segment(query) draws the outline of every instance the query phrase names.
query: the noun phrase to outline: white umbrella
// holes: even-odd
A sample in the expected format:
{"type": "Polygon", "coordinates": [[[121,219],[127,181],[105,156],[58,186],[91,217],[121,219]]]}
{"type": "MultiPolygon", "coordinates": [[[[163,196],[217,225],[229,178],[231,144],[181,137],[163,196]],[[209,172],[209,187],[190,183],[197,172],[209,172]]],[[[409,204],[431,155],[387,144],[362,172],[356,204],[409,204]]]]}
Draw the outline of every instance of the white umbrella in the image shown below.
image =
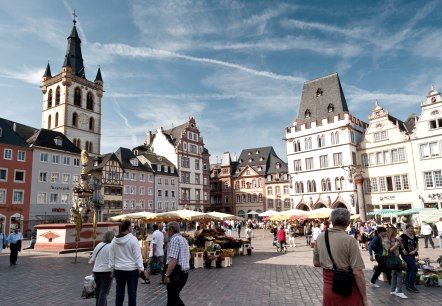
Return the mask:
{"type": "Polygon", "coordinates": [[[270,217],[276,214],[277,212],[273,210],[269,209],[271,210],[268,210],[257,215],[260,217],[266,217],[266,216],[270,217]]]}
{"type": "Polygon", "coordinates": [[[120,221],[125,219],[138,220],[143,220],[151,218],[157,215],[154,213],[143,211],[142,212],[138,212],[126,214],[122,214],[117,216],[111,217],[110,220],[115,221],[120,221]]]}
{"type": "Polygon", "coordinates": [[[225,213],[217,212],[213,211],[215,212],[211,212],[205,213],[210,216],[211,216],[216,220],[222,221],[227,220],[232,220],[243,221],[244,219],[244,218],[237,216],[225,213]]]}
{"type": "Polygon", "coordinates": [[[309,218],[325,218],[329,217],[333,209],[325,207],[317,209],[307,212],[309,218]]]}
{"type": "Polygon", "coordinates": [[[251,210],[253,211],[251,211],[246,214],[251,215],[259,215],[259,213],[255,211],[251,210]]]}
{"type": "Polygon", "coordinates": [[[174,211],[166,212],[156,214],[156,215],[151,218],[147,218],[144,220],[149,221],[161,221],[165,222],[172,221],[192,221],[207,220],[212,218],[212,217],[204,213],[199,212],[190,210],[178,210],[174,211]]]}

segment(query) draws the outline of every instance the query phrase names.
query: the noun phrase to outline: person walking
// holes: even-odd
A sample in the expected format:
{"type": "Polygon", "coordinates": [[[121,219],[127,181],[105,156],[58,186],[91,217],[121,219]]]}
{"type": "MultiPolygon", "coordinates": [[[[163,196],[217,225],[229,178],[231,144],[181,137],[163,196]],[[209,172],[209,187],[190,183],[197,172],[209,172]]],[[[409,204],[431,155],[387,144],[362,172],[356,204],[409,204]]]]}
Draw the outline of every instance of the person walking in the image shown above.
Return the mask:
{"type": "Polygon", "coordinates": [[[147,265],[147,269],[148,279],[143,283],[150,283],[151,271],[151,266],[154,261],[157,262],[158,268],[161,273],[164,254],[164,247],[163,249],[164,244],[163,223],[159,222],[158,224],[153,224],[154,231],[152,235],[152,239],[150,245],[149,260],[147,265]]]}
{"type": "MultiPolygon", "coordinates": [[[[402,292],[402,288],[403,278],[402,270],[391,270],[391,281],[390,294],[407,300],[407,296],[402,292]]],[[[386,237],[389,243],[387,247],[388,253],[400,258],[401,242],[396,238],[397,234],[397,228],[393,227],[388,227],[386,237]]]]}
{"type": "Polygon", "coordinates": [[[314,245],[312,247],[314,247],[315,242],[316,244],[316,240],[319,235],[321,232],[321,230],[318,223],[315,223],[312,230],[312,240],[314,241],[310,242],[314,245]]]}
{"type": "Polygon", "coordinates": [[[245,228],[245,233],[246,237],[250,244],[251,244],[252,238],[253,236],[252,225],[250,222],[247,226],[246,230],[245,228]]]}
{"type": "Polygon", "coordinates": [[[414,233],[414,227],[410,224],[406,224],[406,233],[402,234],[398,238],[404,247],[403,254],[403,258],[407,265],[407,272],[405,280],[406,289],[411,292],[416,293],[420,291],[415,287],[415,281],[417,270],[416,260],[416,256],[418,256],[418,250],[419,248],[418,243],[418,239],[414,233]]]}
{"type": "Polygon", "coordinates": [[[238,238],[240,238],[241,230],[241,222],[237,222],[236,227],[237,232],[238,236],[238,238]]]}
{"type": "Polygon", "coordinates": [[[421,234],[424,238],[425,244],[425,248],[428,248],[428,243],[429,241],[433,249],[435,248],[434,241],[433,243],[432,236],[432,229],[430,225],[425,221],[422,221],[421,230],[421,234]]]}
{"type": "Polygon", "coordinates": [[[378,265],[373,274],[371,280],[371,286],[377,288],[381,287],[375,283],[382,272],[386,272],[388,283],[391,284],[391,272],[386,266],[386,260],[388,253],[388,248],[386,244],[390,242],[387,237],[387,231],[385,227],[378,227],[377,231],[378,235],[374,237],[368,246],[368,249],[370,257],[370,261],[376,261],[378,265]],[[373,250],[375,254],[373,258],[373,250]]]}
{"type": "Polygon", "coordinates": [[[136,306],[137,287],[139,274],[144,273],[144,275],[147,279],[147,273],[144,269],[140,246],[138,240],[132,233],[133,228],[129,220],[123,220],[120,225],[120,233],[112,240],[110,249],[109,260],[109,267],[113,272],[111,273],[111,277],[115,277],[116,283],[116,295],[115,306],[122,306],[125,298],[125,288],[127,283],[128,296],[129,300],[128,306],[136,306]]]}
{"type": "Polygon", "coordinates": [[[9,235],[7,239],[10,250],[10,265],[16,265],[16,263],[18,258],[18,254],[21,250],[23,237],[21,231],[20,233],[18,227],[16,227],[13,232],[9,235]]]}
{"type": "Polygon", "coordinates": [[[178,223],[176,222],[170,222],[167,227],[170,239],[169,242],[169,248],[167,254],[167,269],[164,275],[164,280],[167,285],[167,306],[185,305],[179,296],[181,291],[184,287],[188,279],[188,274],[190,267],[189,263],[190,255],[188,242],[185,238],[181,236],[178,223]],[[173,273],[173,277],[170,275],[173,273]]]}
{"type": "Polygon", "coordinates": [[[96,246],[93,252],[91,260],[94,264],[93,270],[94,278],[96,285],[95,293],[96,301],[96,306],[107,306],[107,297],[109,293],[112,282],[111,271],[109,267],[109,263],[110,245],[115,235],[113,231],[106,231],[103,236],[103,240],[96,246]]]}
{"type": "Polygon", "coordinates": [[[0,225],[0,254],[1,254],[3,249],[6,247],[7,239],[3,232],[2,228],[1,227],[0,225]]]}
{"type": "Polygon", "coordinates": [[[438,232],[439,242],[440,251],[442,251],[442,216],[437,223],[436,221],[436,227],[438,232]]]}
{"type": "Polygon", "coordinates": [[[306,236],[306,242],[307,246],[309,246],[311,242],[312,234],[312,225],[310,221],[306,221],[304,228],[305,238],[306,236]]]}
{"type": "Polygon", "coordinates": [[[369,306],[366,290],[365,278],[363,271],[365,267],[357,241],[348,235],[345,231],[350,222],[350,214],[348,210],[343,208],[338,208],[333,210],[330,217],[333,227],[322,233],[317,237],[315,246],[313,252],[313,261],[314,267],[323,267],[323,306],[337,305],[344,306],[358,306],[360,305],[369,306]],[[345,296],[339,295],[333,292],[332,287],[334,275],[333,263],[328,252],[326,244],[326,233],[328,236],[331,254],[338,270],[346,270],[351,267],[354,278],[352,285],[352,292],[350,296],[345,296]]]}
{"type": "Polygon", "coordinates": [[[289,234],[289,246],[292,247],[296,247],[296,245],[295,240],[297,227],[294,226],[296,225],[289,225],[288,236],[289,234]]]}

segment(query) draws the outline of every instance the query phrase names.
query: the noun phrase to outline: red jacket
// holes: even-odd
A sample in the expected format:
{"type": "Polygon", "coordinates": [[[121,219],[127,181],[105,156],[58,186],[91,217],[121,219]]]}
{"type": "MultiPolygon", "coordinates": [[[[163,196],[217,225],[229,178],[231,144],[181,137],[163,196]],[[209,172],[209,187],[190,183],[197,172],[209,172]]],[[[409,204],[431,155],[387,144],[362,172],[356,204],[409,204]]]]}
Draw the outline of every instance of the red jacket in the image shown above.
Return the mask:
{"type": "Polygon", "coordinates": [[[279,229],[277,232],[277,240],[280,241],[285,241],[286,239],[286,235],[284,229],[279,229]]]}

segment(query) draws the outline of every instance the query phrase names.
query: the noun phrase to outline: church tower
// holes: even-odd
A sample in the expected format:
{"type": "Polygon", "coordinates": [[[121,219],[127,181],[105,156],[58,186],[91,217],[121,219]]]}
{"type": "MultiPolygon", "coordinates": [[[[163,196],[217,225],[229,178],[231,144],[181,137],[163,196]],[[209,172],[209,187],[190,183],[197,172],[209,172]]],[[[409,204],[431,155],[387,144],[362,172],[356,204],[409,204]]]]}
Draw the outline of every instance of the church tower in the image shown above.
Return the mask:
{"type": "Polygon", "coordinates": [[[89,81],[86,78],[81,49],[81,41],[77,32],[75,15],[74,13],[73,27],[68,39],[67,49],[61,73],[54,76],[51,75],[51,71],[49,63],[48,63],[42,79],[43,106],[42,109],[42,128],[58,131],[67,136],[78,148],[87,150],[90,154],[95,155],[100,154],[101,137],[101,110],[103,91],[103,82],[100,69],[99,67],[94,81],[89,81]]]}

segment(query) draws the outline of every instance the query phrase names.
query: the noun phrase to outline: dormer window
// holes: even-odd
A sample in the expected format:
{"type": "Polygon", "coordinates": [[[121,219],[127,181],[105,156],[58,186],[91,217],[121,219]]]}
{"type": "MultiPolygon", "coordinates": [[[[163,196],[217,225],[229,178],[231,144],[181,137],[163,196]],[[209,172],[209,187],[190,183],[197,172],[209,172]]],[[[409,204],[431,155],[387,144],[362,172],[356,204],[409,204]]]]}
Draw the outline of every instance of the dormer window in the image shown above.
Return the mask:
{"type": "Polygon", "coordinates": [[[264,161],[264,157],[260,157],[260,161],[264,161]]]}
{"type": "Polygon", "coordinates": [[[330,113],[334,112],[334,108],[333,104],[330,103],[328,106],[328,110],[327,108],[328,112],[329,113],[330,113]]]}
{"type": "Polygon", "coordinates": [[[53,139],[55,140],[54,141],[57,146],[62,146],[62,141],[61,137],[57,137],[53,139]]]}
{"type": "Polygon", "coordinates": [[[133,159],[129,161],[131,162],[130,163],[134,166],[138,166],[138,160],[137,159],[133,159]]]}
{"type": "Polygon", "coordinates": [[[250,157],[248,161],[250,162],[253,162],[253,159],[251,158],[250,157]]]}
{"type": "Polygon", "coordinates": [[[323,90],[320,88],[318,88],[316,92],[316,96],[318,97],[323,96],[323,90]]]}
{"type": "Polygon", "coordinates": [[[436,101],[436,97],[432,97],[431,100],[432,103],[435,103],[436,101]]]}
{"type": "Polygon", "coordinates": [[[439,115],[439,111],[437,110],[431,112],[431,116],[434,116],[439,115]]]}
{"type": "Polygon", "coordinates": [[[261,151],[256,151],[255,155],[256,154],[259,154],[260,152],[261,151]]]}
{"type": "Polygon", "coordinates": [[[311,113],[309,109],[308,108],[305,112],[305,118],[310,118],[311,117],[311,113]]]}
{"type": "Polygon", "coordinates": [[[276,169],[279,169],[281,165],[279,164],[281,163],[276,163],[276,169]]]}
{"type": "Polygon", "coordinates": [[[0,128],[0,137],[2,137],[2,128],[0,128]]]}
{"type": "Polygon", "coordinates": [[[252,153],[253,152],[248,152],[248,155],[251,155],[252,153]]]}

